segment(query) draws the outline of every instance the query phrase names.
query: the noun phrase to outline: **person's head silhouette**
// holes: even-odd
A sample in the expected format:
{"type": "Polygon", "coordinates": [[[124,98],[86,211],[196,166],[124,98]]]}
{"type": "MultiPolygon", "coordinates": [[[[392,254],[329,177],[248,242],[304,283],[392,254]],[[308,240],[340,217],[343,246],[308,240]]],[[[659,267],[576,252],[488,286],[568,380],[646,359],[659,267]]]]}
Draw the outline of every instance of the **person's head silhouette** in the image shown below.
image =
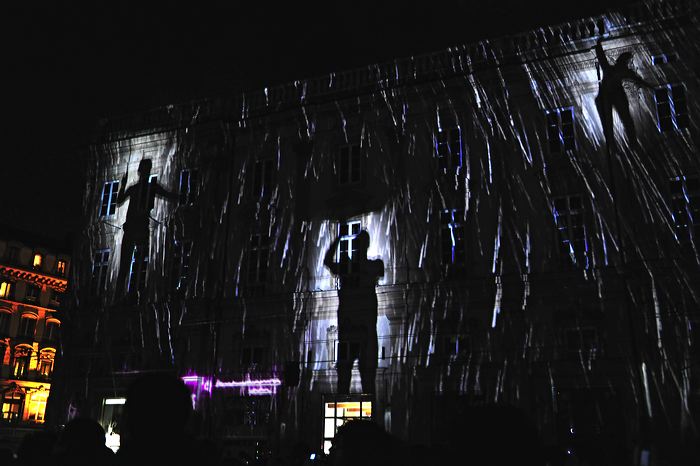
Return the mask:
{"type": "Polygon", "coordinates": [[[139,162],[138,172],[140,179],[147,181],[151,172],[152,167],[152,163],[151,159],[144,158],[139,162]]]}
{"type": "Polygon", "coordinates": [[[615,66],[624,69],[629,68],[632,58],[632,53],[630,52],[622,52],[618,57],[615,63],[615,66]]]}
{"type": "Polygon", "coordinates": [[[370,241],[370,236],[366,230],[361,230],[357,235],[354,240],[355,245],[357,246],[357,250],[356,254],[358,259],[366,259],[370,241]]]}

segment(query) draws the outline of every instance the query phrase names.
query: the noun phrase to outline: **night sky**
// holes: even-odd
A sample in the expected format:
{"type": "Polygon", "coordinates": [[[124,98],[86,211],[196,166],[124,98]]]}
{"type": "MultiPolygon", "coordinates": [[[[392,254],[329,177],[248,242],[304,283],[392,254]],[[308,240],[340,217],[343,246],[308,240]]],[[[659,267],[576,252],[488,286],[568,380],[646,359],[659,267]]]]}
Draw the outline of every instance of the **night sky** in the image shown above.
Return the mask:
{"type": "Polygon", "coordinates": [[[362,1],[335,2],[251,2],[249,7],[235,1],[180,6],[175,2],[159,4],[116,1],[100,5],[77,2],[28,2],[28,6],[7,5],[0,24],[3,31],[4,122],[4,148],[0,170],[0,222],[59,239],[80,227],[84,162],[87,138],[99,117],[134,113],[154,106],[185,101],[190,98],[233,93],[440,49],[484,38],[496,37],[588,15],[599,14],[620,5],[634,3],[628,0],[546,1],[475,1],[374,2],[362,1]]]}

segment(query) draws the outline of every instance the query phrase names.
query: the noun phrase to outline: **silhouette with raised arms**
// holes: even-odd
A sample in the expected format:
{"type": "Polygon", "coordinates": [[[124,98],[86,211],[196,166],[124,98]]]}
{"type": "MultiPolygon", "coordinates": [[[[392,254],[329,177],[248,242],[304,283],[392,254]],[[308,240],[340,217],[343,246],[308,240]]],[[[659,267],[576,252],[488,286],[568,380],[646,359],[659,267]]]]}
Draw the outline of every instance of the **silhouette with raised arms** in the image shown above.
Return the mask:
{"type": "MultiPolygon", "coordinates": [[[[125,188],[128,178],[128,172],[124,174],[117,197],[117,204],[121,205],[129,198],[129,206],[127,211],[126,220],[123,226],[123,237],[121,247],[121,254],[119,270],[117,281],[117,297],[121,297],[129,287],[128,281],[133,256],[135,266],[140,268],[149,252],[150,224],[150,213],[154,206],[156,196],[172,199],[177,199],[177,195],[167,190],[155,181],[150,179],[152,164],[150,159],[145,158],[140,161],[138,169],[139,180],[129,188],[125,188]]],[[[146,273],[142,269],[139,274],[146,273]]]]}
{"type": "Polygon", "coordinates": [[[378,353],[378,348],[376,327],[378,302],[375,288],[378,279],[384,275],[384,264],[380,259],[368,260],[367,255],[370,239],[368,232],[363,230],[351,238],[353,247],[347,252],[342,253],[339,261],[335,261],[336,251],[343,237],[338,237],[333,241],[325,255],[324,263],[334,275],[339,276],[340,288],[338,292],[339,304],[337,317],[339,345],[336,369],[338,379],[337,394],[349,394],[352,368],[355,359],[359,359],[359,366],[363,393],[374,393],[378,353]]]}
{"type": "Polygon", "coordinates": [[[629,67],[632,57],[632,52],[622,52],[613,65],[609,62],[603,49],[600,39],[594,48],[599,63],[602,70],[602,79],[599,86],[599,91],[595,101],[601,123],[603,127],[606,142],[611,149],[614,144],[613,121],[613,109],[615,109],[623,124],[628,138],[631,142],[636,140],[636,132],[630,111],[628,99],[622,81],[630,81],[642,87],[653,89],[653,85],[644,80],[629,67]]]}

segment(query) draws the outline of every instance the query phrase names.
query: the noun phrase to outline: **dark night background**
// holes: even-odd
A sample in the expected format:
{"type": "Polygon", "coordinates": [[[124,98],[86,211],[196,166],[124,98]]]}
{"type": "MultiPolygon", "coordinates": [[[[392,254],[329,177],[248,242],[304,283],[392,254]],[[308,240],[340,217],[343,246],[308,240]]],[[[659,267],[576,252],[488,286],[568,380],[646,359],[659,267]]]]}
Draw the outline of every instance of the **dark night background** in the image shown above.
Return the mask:
{"type": "Polygon", "coordinates": [[[363,0],[339,2],[254,2],[243,4],[235,1],[209,4],[140,4],[128,2],[111,2],[100,5],[65,2],[6,6],[0,23],[3,33],[4,121],[4,150],[0,172],[0,222],[59,239],[80,225],[83,162],[89,133],[100,116],[129,114],[158,105],[272,85],[410,55],[423,53],[483,38],[496,37],[588,15],[598,14],[632,2],[628,0],[558,1],[410,1],[368,2],[363,0]]]}

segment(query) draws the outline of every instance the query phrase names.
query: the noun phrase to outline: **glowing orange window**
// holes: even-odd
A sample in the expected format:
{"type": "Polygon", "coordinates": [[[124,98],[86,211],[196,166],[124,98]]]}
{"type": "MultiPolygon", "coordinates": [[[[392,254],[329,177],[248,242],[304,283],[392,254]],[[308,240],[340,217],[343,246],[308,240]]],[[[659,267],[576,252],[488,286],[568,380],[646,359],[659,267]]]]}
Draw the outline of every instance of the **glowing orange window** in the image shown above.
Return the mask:
{"type": "Polygon", "coordinates": [[[56,270],[57,274],[61,275],[65,275],[65,269],[66,265],[65,261],[62,260],[58,260],[56,266],[56,270]]]}
{"type": "Polygon", "coordinates": [[[40,268],[42,264],[43,258],[41,254],[37,253],[35,253],[33,259],[33,267],[36,268],[40,268]]]}

